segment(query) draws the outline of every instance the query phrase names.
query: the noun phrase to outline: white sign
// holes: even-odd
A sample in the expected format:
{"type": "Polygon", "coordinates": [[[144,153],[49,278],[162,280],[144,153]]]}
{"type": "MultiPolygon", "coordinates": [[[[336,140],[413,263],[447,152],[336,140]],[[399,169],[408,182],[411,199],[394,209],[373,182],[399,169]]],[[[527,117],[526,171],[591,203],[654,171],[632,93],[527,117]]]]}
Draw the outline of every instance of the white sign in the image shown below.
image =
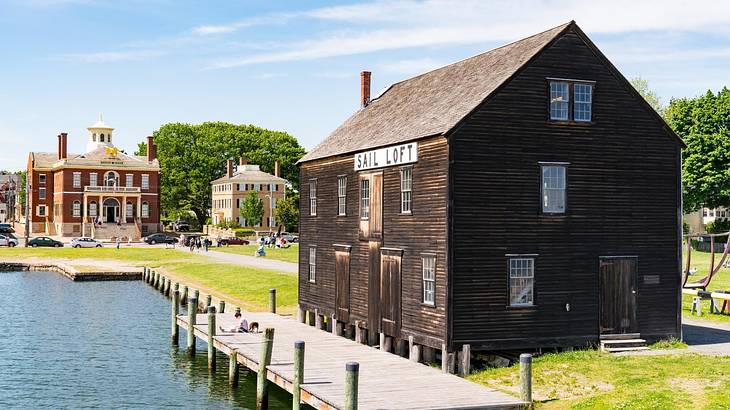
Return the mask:
{"type": "Polygon", "coordinates": [[[405,164],[417,162],[418,157],[417,148],[417,142],[410,143],[384,148],[356,153],[354,156],[354,167],[355,171],[359,171],[405,164]]]}

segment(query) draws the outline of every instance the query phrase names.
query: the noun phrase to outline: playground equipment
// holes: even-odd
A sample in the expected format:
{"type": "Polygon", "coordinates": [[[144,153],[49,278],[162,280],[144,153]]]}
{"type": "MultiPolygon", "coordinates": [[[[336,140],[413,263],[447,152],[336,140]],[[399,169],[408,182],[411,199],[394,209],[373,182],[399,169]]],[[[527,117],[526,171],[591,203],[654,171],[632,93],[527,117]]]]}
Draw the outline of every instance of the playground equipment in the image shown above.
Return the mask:
{"type": "Polygon", "coordinates": [[[725,233],[699,235],[695,234],[684,235],[687,239],[687,248],[686,267],[684,271],[683,284],[683,289],[700,289],[705,292],[712,279],[719,271],[722,267],[726,266],[726,261],[730,247],[730,232],[725,233]],[[691,264],[692,244],[692,239],[696,237],[710,237],[710,268],[708,272],[708,275],[696,282],[688,283],[689,276],[692,273],[690,268],[691,264]],[[716,266],[715,262],[715,238],[722,236],[727,236],[727,240],[720,261],[716,266]]]}

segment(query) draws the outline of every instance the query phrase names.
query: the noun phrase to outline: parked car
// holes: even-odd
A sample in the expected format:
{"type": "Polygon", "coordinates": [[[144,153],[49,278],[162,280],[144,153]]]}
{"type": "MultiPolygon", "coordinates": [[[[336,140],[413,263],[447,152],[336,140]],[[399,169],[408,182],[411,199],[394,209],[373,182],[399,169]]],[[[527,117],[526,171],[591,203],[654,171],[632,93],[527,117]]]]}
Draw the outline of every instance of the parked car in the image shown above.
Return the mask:
{"type": "Polygon", "coordinates": [[[287,242],[294,243],[298,242],[299,241],[299,237],[290,233],[286,232],[282,232],[281,234],[287,242]]]}
{"type": "Polygon", "coordinates": [[[143,238],[143,241],[148,244],[153,245],[158,243],[175,244],[180,240],[178,238],[170,236],[160,233],[156,233],[143,238]]]}
{"type": "Polygon", "coordinates": [[[8,234],[15,233],[15,230],[8,224],[0,224],[0,234],[8,234]]]}
{"type": "Polygon", "coordinates": [[[190,226],[187,222],[181,221],[176,221],[172,223],[172,225],[173,231],[178,232],[186,232],[190,231],[190,226]]]}
{"type": "Polygon", "coordinates": [[[99,248],[104,247],[102,243],[92,238],[84,237],[79,237],[81,238],[76,238],[71,241],[71,246],[74,248],[99,248]]]}
{"type": "Polygon", "coordinates": [[[224,246],[233,245],[247,245],[250,243],[248,240],[236,237],[224,237],[219,240],[219,244],[224,246]]]}
{"type": "Polygon", "coordinates": [[[48,237],[37,237],[30,240],[29,239],[28,246],[35,247],[63,247],[63,243],[48,237]]]}
{"type": "Polygon", "coordinates": [[[14,247],[18,245],[18,240],[15,238],[11,236],[5,235],[0,235],[0,247],[5,246],[10,247],[14,247]]]}

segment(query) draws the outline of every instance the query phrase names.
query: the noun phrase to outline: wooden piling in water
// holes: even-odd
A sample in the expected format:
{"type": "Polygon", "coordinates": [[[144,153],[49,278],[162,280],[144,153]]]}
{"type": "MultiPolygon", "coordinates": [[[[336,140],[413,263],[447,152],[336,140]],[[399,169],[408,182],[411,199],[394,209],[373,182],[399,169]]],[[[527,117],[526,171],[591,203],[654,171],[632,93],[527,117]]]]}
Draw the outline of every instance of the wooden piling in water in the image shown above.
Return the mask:
{"type": "Polygon", "coordinates": [[[207,333],[208,339],[207,341],[208,345],[208,368],[210,372],[214,372],[216,365],[216,356],[214,344],[214,338],[216,334],[216,310],[215,306],[208,306],[207,309],[208,331],[207,333]]]}
{"type": "Polygon", "coordinates": [[[170,296],[171,294],[171,280],[170,278],[166,278],[166,281],[164,286],[163,293],[166,296],[170,296]]]}
{"type": "Polygon", "coordinates": [[[344,410],[356,410],[358,407],[358,389],[359,367],[359,363],[355,362],[349,362],[346,364],[345,387],[345,401],[344,410]]]}
{"type": "Polygon", "coordinates": [[[205,307],[206,309],[212,305],[212,295],[208,294],[207,296],[206,294],[206,302],[205,307]]]}
{"type": "Polygon", "coordinates": [[[532,403],[532,358],[531,354],[527,353],[520,354],[520,399],[524,402],[530,404],[532,403]]]}
{"type": "Polygon", "coordinates": [[[177,323],[177,318],[179,311],[179,298],[180,294],[178,290],[174,290],[172,298],[172,307],[171,318],[172,322],[171,327],[171,334],[172,342],[173,346],[179,346],[179,327],[177,323]]]}
{"type": "Polygon", "coordinates": [[[273,346],[274,328],[266,328],[263,334],[262,345],[259,359],[257,379],[256,404],[257,410],[267,409],[268,405],[268,389],[267,368],[271,362],[272,350],[273,346]]]}
{"type": "Polygon", "coordinates": [[[183,287],[181,299],[181,305],[187,305],[188,293],[188,288],[185,284],[183,287]]]}
{"type": "Polygon", "coordinates": [[[276,313],[276,289],[274,288],[270,288],[269,291],[269,312],[272,313],[276,313]]]}
{"type": "Polygon", "coordinates": [[[157,288],[157,283],[159,280],[159,274],[157,271],[153,271],[152,276],[152,280],[151,284],[153,288],[157,288]]]}
{"type": "Polygon", "coordinates": [[[194,357],[195,355],[195,346],[196,342],[194,332],[194,327],[196,323],[197,305],[197,298],[190,298],[188,304],[188,316],[187,339],[187,349],[189,356],[194,357]]]}
{"type": "Polygon", "coordinates": [[[301,401],[301,385],[304,380],[304,365],[305,345],[305,341],[296,341],[294,345],[295,349],[294,352],[294,372],[292,392],[293,397],[292,404],[292,410],[299,410],[301,401]]]}
{"type": "Polygon", "coordinates": [[[239,376],[239,365],[237,359],[238,353],[235,349],[230,352],[229,361],[229,385],[234,388],[238,386],[239,376]]]}
{"type": "Polygon", "coordinates": [[[226,304],[224,300],[220,300],[219,304],[218,313],[222,313],[221,314],[225,313],[225,308],[226,304]]]}

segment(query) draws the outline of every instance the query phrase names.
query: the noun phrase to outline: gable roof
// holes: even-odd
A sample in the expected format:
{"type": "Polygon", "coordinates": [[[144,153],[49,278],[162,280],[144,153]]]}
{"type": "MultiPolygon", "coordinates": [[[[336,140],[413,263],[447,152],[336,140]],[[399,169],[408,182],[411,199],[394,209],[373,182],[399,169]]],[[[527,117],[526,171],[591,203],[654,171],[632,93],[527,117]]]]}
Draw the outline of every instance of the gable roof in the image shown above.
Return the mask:
{"type": "Polygon", "coordinates": [[[220,183],[229,182],[235,183],[239,182],[262,183],[281,183],[286,184],[287,180],[265,172],[261,171],[259,165],[248,164],[243,166],[239,165],[236,170],[230,178],[225,175],[222,177],[210,182],[211,185],[220,183]]]}
{"type": "Polygon", "coordinates": [[[403,142],[429,136],[444,134],[457,124],[534,56],[574,22],[570,22],[532,36],[394,84],[380,96],[374,99],[365,107],[356,112],[298,162],[304,162],[326,157],[403,142]]]}
{"type": "Polygon", "coordinates": [[[298,161],[298,163],[385,146],[437,135],[447,134],[497,90],[520,71],[524,66],[558,37],[573,28],[604,62],[619,80],[628,85],[629,90],[651,111],[667,132],[684,146],[683,142],[656,111],[646,102],[622,75],[585,35],[575,22],[571,21],[543,32],[391,85],[382,95],[374,99],[365,107],[358,110],[319,144],[298,161]]]}

